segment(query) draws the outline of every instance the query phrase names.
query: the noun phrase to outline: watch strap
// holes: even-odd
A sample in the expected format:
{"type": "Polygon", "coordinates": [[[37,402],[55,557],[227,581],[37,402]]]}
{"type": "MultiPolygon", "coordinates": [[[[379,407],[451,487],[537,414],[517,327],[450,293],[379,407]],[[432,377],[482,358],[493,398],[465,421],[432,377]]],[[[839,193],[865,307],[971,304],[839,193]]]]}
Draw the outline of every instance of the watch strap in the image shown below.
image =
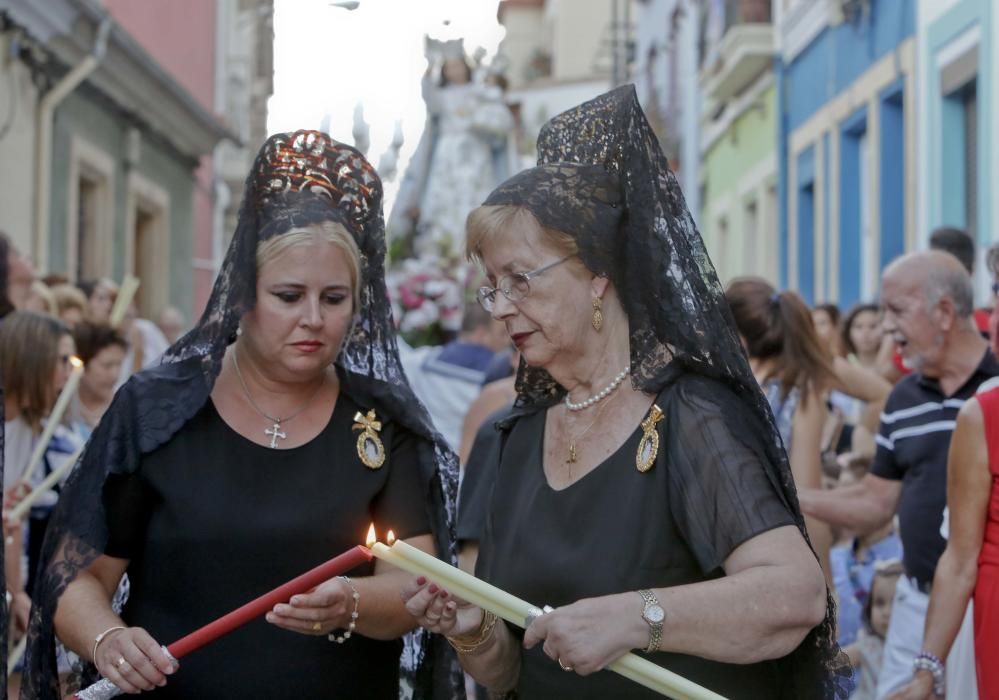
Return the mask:
{"type": "Polygon", "coordinates": [[[650,633],[648,646],[645,650],[646,653],[652,653],[659,650],[660,645],[662,638],[663,622],[651,622],[645,615],[645,611],[652,606],[662,607],[654,593],[650,590],[644,589],[638,591],[644,603],[643,612],[643,620],[648,624],[650,633]]]}

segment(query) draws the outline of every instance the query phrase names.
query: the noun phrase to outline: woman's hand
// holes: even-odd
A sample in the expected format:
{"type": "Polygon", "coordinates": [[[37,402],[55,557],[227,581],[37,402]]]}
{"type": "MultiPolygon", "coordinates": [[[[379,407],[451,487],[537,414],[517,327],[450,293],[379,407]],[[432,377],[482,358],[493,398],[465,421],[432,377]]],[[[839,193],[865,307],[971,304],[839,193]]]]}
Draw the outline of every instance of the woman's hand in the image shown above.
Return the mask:
{"type": "Polygon", "coordinates": [[[575,672],[583,676],[599,671],[628,652],[635,646],[633,637],[638,624],[645,625],[638,613],[640,607],[636,594],[631,595],[635,598],[629,602],[625,596],[611,596],[580,601],[545,614],[533,621],[526,630],[523,642],[525,648],[529,649],[543,642],[543,652],[561,666],[563,670],[575,672]],[[637,621],[636,625],[628,624],[637,621]]]}
{"type": "Polygon", "coordinates": [[[939,696],[935,695],[933,688],[933,678],[928,672],[922,671],[916,673],[911,681],[906,685],[888,697],[888,700],[931,700],[939,696]]]}
{"type": "Polygon", "coordinates": [[[335,578],[324,582],[308,593],[293,596],[288,604],[277,604],[266,616],[266,620],[270,623],[287,630],[308,635],[326,635],[337,629],[346,629],[350,623],[354,609],[353,588],[341,578],[335,578]]]}
{"type": "Polygon", "coordinates": [[[151,690],[158,686],[166,686],[167,676],[175,672],[179,666],[162,649],[160,645],[144,629],[137,627],[129,627],[110,633],[98,646],[94,663],[103,677],[109,680],[126,693],[134,694],[151,690]]]}
{"type": "Polygon", "coordinates": [[[10,608],[14,625],[12,637],[15,640],[19,640],[27,631],[32,601],[24,591],[20,591],[12,595],[10,608]]]}
{"type": "Polygon", "coordinates": [[[445,590],[441,589],[435,584],[430,583],[422,576],[413,580],[402,588],[401,594],[407,610],[417,621],[420,625],[429,631],[451,637],[461,637],[475,633],[482,624],[483,614],[482,609],[452,596],[445,590]]]}
{"type": "Polygon", "coordinates": [[[3,504],[3,509],[5,512],[12,509],[31,493],[33,489],[30,483],[20,480],[4,493],[3,504]]]}

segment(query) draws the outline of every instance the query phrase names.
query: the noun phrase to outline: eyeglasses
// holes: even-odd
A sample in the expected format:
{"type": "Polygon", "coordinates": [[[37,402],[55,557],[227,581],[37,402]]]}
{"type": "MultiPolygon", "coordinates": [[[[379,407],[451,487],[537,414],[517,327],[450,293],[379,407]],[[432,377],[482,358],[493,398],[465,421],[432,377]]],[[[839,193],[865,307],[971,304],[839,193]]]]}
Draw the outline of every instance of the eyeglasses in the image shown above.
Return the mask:
{"type": "Polygon", "coordinates": [[[484,286],[479,288],[477,292],[477,298],[481,306],[490,313],[494,310],[497,291],[501,292],[508,301],[516,303],[526,298],[530,292],[530,281],[538,276],[564,262],[573,256],[569,255],[533,271],[508,275],[501,278],[495,288],[484,286]]]}

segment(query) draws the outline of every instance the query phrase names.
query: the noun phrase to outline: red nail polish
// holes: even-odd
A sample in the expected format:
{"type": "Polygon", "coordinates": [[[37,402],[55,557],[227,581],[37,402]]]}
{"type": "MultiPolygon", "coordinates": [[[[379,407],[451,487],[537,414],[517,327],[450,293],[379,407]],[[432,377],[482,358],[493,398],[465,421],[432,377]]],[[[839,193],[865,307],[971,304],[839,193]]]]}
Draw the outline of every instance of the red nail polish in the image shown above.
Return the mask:
{"type": "Polygon", "coordinates": [[[444,599],[448,597],[449,595],[449,593],[445,590],[441,590],[440,595],[441,598],[444,599]]]}
{"type": "Polygon", "coordinates": [[[431,584],[429,588],[429,593],[433,594],[437,593],[439,589],[437,585],[435,584],[431,584]]]}
{"type": "Polygon", "coordinates": [[[418,585],[425,585],[427,581],[426,577],[422,576],[421,576],[417,578],[417,581],[418,585]]]}

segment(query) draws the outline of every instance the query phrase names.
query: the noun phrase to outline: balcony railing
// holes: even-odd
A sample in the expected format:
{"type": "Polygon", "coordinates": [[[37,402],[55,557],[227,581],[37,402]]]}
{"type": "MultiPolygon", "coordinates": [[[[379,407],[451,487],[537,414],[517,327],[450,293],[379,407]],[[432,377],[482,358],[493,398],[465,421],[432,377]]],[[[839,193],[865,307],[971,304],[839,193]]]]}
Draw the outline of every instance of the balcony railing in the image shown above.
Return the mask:
{"type": "Polygon", "coordinates": [[[738,95],[764,71],[770,66],[775,52],[774,32],[771,22],[771,0],[726,0],[724,22],[725,30],[713,60],[702,68],[700,78],[703,89],[708,101],[716,106],[738,95]]]}

